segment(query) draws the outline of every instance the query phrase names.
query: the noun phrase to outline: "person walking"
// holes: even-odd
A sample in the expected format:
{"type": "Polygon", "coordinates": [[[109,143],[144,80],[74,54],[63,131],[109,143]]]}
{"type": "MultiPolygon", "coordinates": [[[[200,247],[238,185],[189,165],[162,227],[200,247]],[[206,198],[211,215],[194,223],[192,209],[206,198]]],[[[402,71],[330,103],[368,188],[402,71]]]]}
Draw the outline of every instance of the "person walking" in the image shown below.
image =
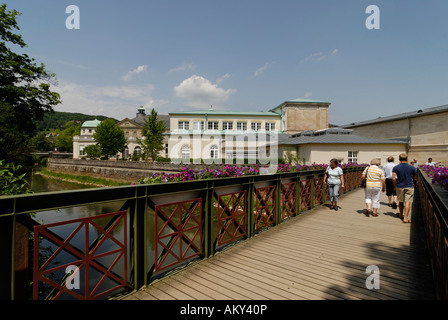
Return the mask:
{"type": "Polygon", "coordinates": [[[399,204],[399,217],[402,219],[403,223],[409,223],[411,222],[409,218],[410,217],[411,205],[413,201],[414,191],[414,182],[416,178],[417,173],[416,168],[407,163],[408,159],[407,154],[403,153],[399,156],[400,163],[392,169],[393,177],[393,183],[395,187],[399,204]]]}
{"type": "Polygon", "coordinates": [[[373,216],[378,216],[377,211],[380,207],[380,198],[381,192],[384,192],[386,187],[385,182],[385,176],[383,170],[379,167],[380,163],[380,159],[372,159],[370,163],[371,165],[364,170],[362,174],[362,179],[366,178],[365,199],[367,209],[365,213],[367,217],[371,214],[373,216]]]}
{"type": "Polygon", "coordinates": [[[330,164],[327,168],[324,178],[324,183],[326,183],[329,192],[331,204],[330,209],[335,209],[333,210],[338,211],[338,200],[340,188],[344,188],[344,180],[342,168],[338,167],[338,159],[331,159],[330,164]]]}
{"type": "Polygon", "coordinates": [[[390,156],[389,156],[387,160],[388,162],[384,165],[382,169],[383,169],[386,181],[386,196],[388,197],[389,207],[393,207],[391,208],[395,209],[397,208],[397,196],[394,185],[392,179],[392,169],[397,165],[394,161],[394,157],[390,156]]]}

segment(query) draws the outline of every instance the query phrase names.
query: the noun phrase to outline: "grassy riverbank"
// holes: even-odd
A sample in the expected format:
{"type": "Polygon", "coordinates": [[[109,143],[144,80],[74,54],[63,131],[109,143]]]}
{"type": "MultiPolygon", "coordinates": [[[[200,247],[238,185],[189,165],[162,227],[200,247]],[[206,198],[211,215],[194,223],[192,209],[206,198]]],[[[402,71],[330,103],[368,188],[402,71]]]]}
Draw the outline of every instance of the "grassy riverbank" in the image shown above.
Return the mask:
{"type": "Polygon", "coordinates": [[[34,174],[40,174],[47,178],[76,183],[95,186],[100,187],[108,187],[128,185],[131,183],[119,182],[111,180],[104,179],[87,176],[58,173],[49,171],[44,167],[34,174]]]}

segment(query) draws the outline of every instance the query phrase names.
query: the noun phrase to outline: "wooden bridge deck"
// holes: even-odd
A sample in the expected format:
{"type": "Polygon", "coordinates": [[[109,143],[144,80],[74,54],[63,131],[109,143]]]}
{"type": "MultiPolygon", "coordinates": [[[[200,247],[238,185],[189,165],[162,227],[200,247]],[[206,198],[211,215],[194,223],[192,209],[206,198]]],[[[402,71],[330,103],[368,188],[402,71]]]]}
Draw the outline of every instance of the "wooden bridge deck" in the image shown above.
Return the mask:
{"type": "Polygon", "coordinates": [[[329,210],[328,204],[318,207],[211,257],[184,270],[154,283],[124,298],[144,300],[192,300],[196,299],[281,300],[321,300],[340,299],[347,300],[364,299],[371,300],[378,299],[383,300],[434,299],[431,270],[418,207],[418,199],[414,202],[412,223],[406,224],[396,217],[398,210],[387,207],[387,198],[383,193],[378,217],[364,215],[364,205],[363,190],[357,190],[340,198],[340,211],[329,210]],[[378,265],[380,289],[366,289],[366,268],[371,265],[378,265]]]}

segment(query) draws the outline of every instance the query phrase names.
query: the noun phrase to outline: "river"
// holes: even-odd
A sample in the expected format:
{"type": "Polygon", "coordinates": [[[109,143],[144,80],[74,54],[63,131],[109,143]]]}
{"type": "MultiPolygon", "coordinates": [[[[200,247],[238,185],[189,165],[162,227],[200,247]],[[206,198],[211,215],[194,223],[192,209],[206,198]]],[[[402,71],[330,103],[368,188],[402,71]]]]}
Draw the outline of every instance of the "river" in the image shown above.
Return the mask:
{"type": "MultiPolygon", "coordinates": [[[[45,224],[76,219],[84,217],[95,216],[104,213],[118,212],[123,204],[123,200],[111,203],[65,208],[57,210],[53,210],[37,212],[34,218],[41,224],[45,224]]],[[[34,173],[31,179],[31,189],[33,193],[50,192],[91,188],[92,186],[51,179],[45,177],[34,173]]],[[[73,256],[65,251],[60,251],[48,267],[47,270],[51,267],[55,267],[77,261],[78,257],[73,256]]],[[[58,252],[58,246],[42,238],[39,245],[39,254],[44,259],[48,259],[53,252],[58,252]]],[[[49,229],[66,240],[80,223],[73,223],[50,228],[49,229]]],[[[85,248],[83,231],[79,231],[74,237],[69,240],[70,245],[80,248],[85,248]]],[[[116,244],[108,238],[95,253],[106,252],[116,249],[116,244]]],[[[79,287],[72,289],[83,296],[84,293],[85,273],[84,268],[80,268],[79,287]]],[[[93,288],[95,281],[98,281],[103,275],[89,266],[89,278],[92,285],[88,287],[93,288]]],[[[49,274],[48,277],[56,282],[61,280],[65,275],[65,269],[49,274]]],[[[112,234],[119,242],[123,241],[123,227],[121,222],[112,234]]],[[[99,289],[99,293],[115,286],[116,283],[107,279],[99,289]]],[[[89,224],[89,237],[91,242],[100,232],[89,224]]],[[[123,259],[120,259],[117,264],[112,270],[119,274],[123,274],[123,259]]],[[[52,289],[48,286],[40,284],[40,299],[52,289]]],[[[111,264],[117,255],[110,257],[105,257],[101,258],[101,263],[106,266],[111,264]]],[[[106,225],[109,219],[101,218],[94,221],[103,228],[106,225]]],[[[69,294],[63,294],[59,299],[74,299],[69,294]]],[[[128,257],[128,267],[129,265],[129,255],[128,257]]]]}

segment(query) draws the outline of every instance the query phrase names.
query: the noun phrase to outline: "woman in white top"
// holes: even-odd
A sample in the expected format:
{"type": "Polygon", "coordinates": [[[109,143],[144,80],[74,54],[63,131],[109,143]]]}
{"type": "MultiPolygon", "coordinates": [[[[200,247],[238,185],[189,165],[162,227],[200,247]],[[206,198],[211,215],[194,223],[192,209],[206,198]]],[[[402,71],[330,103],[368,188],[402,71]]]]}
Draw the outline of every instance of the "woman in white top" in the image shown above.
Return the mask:
{"type": "Polygon", "coordinates": [[[344,180],[342,168],[338,167],[338,159],[330,159],[330,166],[327,167],[326,172],[324,177],[324,181],[327,185],[330,197],[331,204],[330,209],[338,210],[338,203],[337,205],[339,193],[340,188],[344,188],[344,180]]]}

